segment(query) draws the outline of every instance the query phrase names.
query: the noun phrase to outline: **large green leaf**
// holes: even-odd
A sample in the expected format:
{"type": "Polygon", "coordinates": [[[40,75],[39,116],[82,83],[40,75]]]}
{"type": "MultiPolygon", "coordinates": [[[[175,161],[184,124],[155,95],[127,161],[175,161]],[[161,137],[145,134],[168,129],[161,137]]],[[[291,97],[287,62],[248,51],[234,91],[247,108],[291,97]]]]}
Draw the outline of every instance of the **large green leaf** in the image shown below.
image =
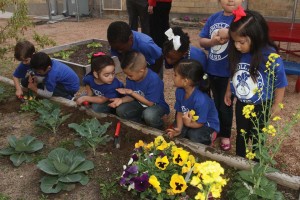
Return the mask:
{"type": "Polygon", "coordinates": [[[249,171],[242,170],[244,171],[239,171],[238,173],[242,179],[247,181],[248,182],[253,183],[253,181],[252,176],[253,176],[251,172],[249,171]]]}
{"type": "Polygon", "coordinates": [[[90,170],[94,168],[94,165],[92,161],[87,160],[82,163],[76,168],[71,172],[73,173],[84,172],[90,170]]]}
{"type": "Polygon", "coordinates": [[[67,175],[59,178],[59,181],[67,183],[79,182],[82,178],[81,174],[69,174],[71,175],[67,175]]]}
{"type": "Polygon", "coordinates": [[[31,136],[28,136],[28,135],[21,138],[16,142],[16,146],[15,147],[16,151],[21,152],[26,152],[31,153],[39,150],[43,148],[43,143],[40,141],[36,140],[36,138],[31,136]]]}
{"type": "Polygon", "coordinates": [[[83,174],[82,175],[82,180],[81,178],[80,182],[82,185],[87,185],[89,181],[89,177],[83,174]]]}
{"type": "Polygon", "coordinates": [[[48,158],[53,161],[62,162],[64,161],[65,157],[69,152],[69,151],[63,148],[57,148],[53,150],[49,153],[48,158]]]}
{"type": "Polygon", "coordinates": [[[46,176],[41,179],[41,183],[40,187],[42,191],[42,192],[47,193],[57,193],[63,189],[64,185],[64,184],[59,182],[57,177],[54,177],[46,176]]]}
{"type": "Polygon", "coordinates": [[[11,155],[17,152],[15,150],[13,147],[7,147],[7,148],[0,150],[0,154],[3,155],[11,155]]]}
{"type": "Polygon", "coordinates": [[[8,137],[8,142],[10,146],[14,148],[16,146],[16,142],[17,140],[15,136],[13,135],[9,136],[8,137]]]}
{"type": "Polygon", "coordinates": [[[73,173],[73,170],[78,167],[81,163],[85,161],[85,156],[81,151],[77,150],[73,150],[67,155],[69,156],[65,159],[67,160],[69,164],[69,168],[68,173],[73,173]]]}
{"type": "Polygon", "coordinates": [[[10,156],[10,160],[13,162],[14,166],[20,166],[27,158],[24,153],[19,153],[21,154],[14,154],[10,156]]]}
{"type": "Polygon", "coordinates": [[[55,160],[56,161],[52,161],[52,163],[59,173],[60,175],[64,175],[67,174],[68,170],[69,170],[69,166],[64,162],[59,162],[55,160]]]}
{"type": "Polygon", "coordinates": [[[53,175],[58,175],[59,173],[52,163],[51,160],[47,159],[42,159],[44,160],[39,161],[37,165],[38,168],[48,174],[53,175]]]}

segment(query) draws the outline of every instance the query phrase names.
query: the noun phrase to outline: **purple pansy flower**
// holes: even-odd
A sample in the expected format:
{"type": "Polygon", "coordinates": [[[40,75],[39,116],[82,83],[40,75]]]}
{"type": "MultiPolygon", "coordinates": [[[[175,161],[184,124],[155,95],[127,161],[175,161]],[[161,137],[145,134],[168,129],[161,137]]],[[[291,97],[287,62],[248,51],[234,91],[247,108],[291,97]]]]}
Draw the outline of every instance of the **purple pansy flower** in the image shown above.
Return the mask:
{"type": "Polygon", "coordinates": [[[147,173],[142,174],[140,177],[135,177],[129,180],[132,181],[134,182],[135,191],[136,190],[140,192],[143,192],[144,191],[150,186],[149,181],[149,177],[147,173]]]}

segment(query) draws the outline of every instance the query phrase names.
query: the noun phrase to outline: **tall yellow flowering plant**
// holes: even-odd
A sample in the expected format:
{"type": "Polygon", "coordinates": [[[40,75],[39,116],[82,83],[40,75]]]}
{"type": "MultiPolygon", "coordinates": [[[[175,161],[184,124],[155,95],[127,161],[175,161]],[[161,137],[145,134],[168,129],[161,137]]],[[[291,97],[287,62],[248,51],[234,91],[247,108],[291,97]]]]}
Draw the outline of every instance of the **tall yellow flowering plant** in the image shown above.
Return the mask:
{"type": "Polygon", "coordinates": [[[124,170],[120,180],[120,184],[130,190],[134,193],[139,194],[141,199],[153,199],[157,200],[172,199],[186,199],[190,198],[186,194],[188,187],[196,187],[199,191],[195,198],[196,199],[207,200],[210,194],[214,197],[219,197],[223,187],[228,182],[220,176],[224,174],[224,170],[219,163],[212,161],[208,161],[201,163],[197,163],[195,157],[182,148],[176,146],[174,142],[166,142],[162,136],[158,136],[153,142],[147,144],[142,141],[138,141],[135,145],[135,152],[130,159],[127,165],[124,165],[124,170]]]}
{"type": "MultiPolygon", "coordinates": [[[[290,133],[290,129],[297,123],[299,122],[300,116],[300,111],[299,109],[289,121],[284,126],[280,126],[280,120],[283,120],[278,116],[271,116],[272,101],[267,101],[262,104],[263,112],[263,125],[261,128],[258,115],[254,112],[255,105],[244,105],[243,112],[244,117],[252,121],[258,134],[253,136],[253,140],[257,140],[257,144],[253,145],[251,144],[247,144],[245,138],[246,153],[246,157],[249,161],[251,167],[251,171],[239,171],[239,176],[233,185],[232,190],[229,195],[234,199],[283,199],[283,195],[278,191],[276,183],[266,178],[264,174],[279,171],[273,168],[276,163],[277,162],[273,159],[278,152],[282,143],[290,133]],[[255,165],[250,161],[254,159],[258,161],[255,165]]],[[[265,73],[268,73],[267,88],[267,93],[271,93],[271,99],[273,98],[274,90],[273,90],[276,77],[274,73],[278,65],[276,60],[280,55],[273,53],[269,55],[266,65],[265,73]]],[[[262,96],[262,89],[257,88],[255,92],[262,96]]],[[[245,136],[248,133],[243,129],[239,131],[245,136]]],[[[283,104],[279,104],[279,109],[283,109],[283,104]]]]}

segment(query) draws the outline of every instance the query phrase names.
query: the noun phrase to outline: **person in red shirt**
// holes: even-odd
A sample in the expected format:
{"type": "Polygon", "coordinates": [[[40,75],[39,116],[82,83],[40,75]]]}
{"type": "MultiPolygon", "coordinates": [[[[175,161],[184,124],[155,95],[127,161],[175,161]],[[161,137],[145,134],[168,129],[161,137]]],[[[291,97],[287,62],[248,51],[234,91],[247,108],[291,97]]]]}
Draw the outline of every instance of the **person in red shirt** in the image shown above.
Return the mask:
{"type": "Polygon", "coordinates": [[[165,31],[169,29],[170,28],[169,23],[169,15],[171,8],[172,0],[148,0],[148,11],[150,15],[150,35],[154,41],[158,46],[162,48],[163,44],[166,40],[165,31]]]}

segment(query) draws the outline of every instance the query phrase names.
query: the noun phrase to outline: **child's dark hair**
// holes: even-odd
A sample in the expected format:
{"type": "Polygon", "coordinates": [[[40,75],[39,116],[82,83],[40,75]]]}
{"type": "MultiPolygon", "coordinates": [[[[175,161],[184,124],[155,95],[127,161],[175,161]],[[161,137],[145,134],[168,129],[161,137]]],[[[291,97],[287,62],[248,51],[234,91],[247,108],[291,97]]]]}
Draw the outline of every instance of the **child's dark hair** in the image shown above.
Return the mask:
{"type": "Polygon", "coordinates": [[[192,81],[193,85],[199,87],[200,90],[206,93],[208,93],[209,89],[209,81],[208,76],[204,71],[203,67],[201,63],[195,60],[191,59],[183,59],[176,65],[174,69],[181,77],[189,79],[192,81]]]}
{"type": "Polygon", "coordinates": [[[45,71],[48,67],[48,66],[52,66],[52,62],[50,58],[46,53],[42,52],[38,52],[34,54],[33,53],[31,60],[30,59],[30,64],[31,68],[35,69],[36,70],[41,70],[45,71]]]}
{"type": "Polygon", "coordinates": [[[108,41],[110,44],[119,43],[124,43],[128,42],[129,38],[132,33],[132,32],[129,25],[125,22],[121,21],[115,21],[110,24],[107,30],[107,37],[108,41]]]}
{"type": "Polygon", "coordinates": [[[30,42],[26,40],[21,40],[23,41],[18,41],[14,49],[14,56],[18,61],[22,61],[27,58],[31,58],[34,53],[35,53],[35,49],[34,45],[30,42]]]}
{"type": "Polygon", "coordinates": [[[233,76],[237,65],[240,60],[241,56],[241,52],[238,51],[235,47],[235,45],[231,35],[233,32],[240,36],[245,37],[249,37],[251,41],[250,46],[250,52],[252,55],[250,74],[253,80],[255,81],[258,74],[258,69],[264,58],[262,54],[264,48],[274,48],[277,52],[277,47],[274,42],[270,39],[269,34],[269,29],[266,21],[263,16],[259,13],[255,11],[245,10],[246,15],[236,22],[232,22],[229,29],[230,36],[229,49],[229,61],[231,72],[231,76],[233,76]]]}
{"type": "Polygon", "coordinates": [[[106,55],[98,55],[94,54],[93,56],[92,54],[91,61],[91,72],[95,72],[100,73],[106,66],[111,65],[115,66],[115,64],[113,60],[110,56],[106,55]]]}
{"type": "Polygon", "coordinates": [[[129,51],[125,53],[121,62],[121,67],[124,71],[124,69],[128,69],[132,71],[132,70],[136,70],[147,66],[147,63],[143,54],[139,52],[135,51],[129,51]]]}
{"type": "MultiPolygon", "coordinates": [[[[186,52],[189,50],[190,43],[190,39],[188,34],[183,32],[182,28],[180,27],[173,27],[172,30],[174,35],[176,36],[180,36],[180,39],[181,45],[177,51],[185,53],[186,52]]],[[[173,40],[167,40],[163,45],[163,54],[165,54],[165,55],[169,52],[173,50],[174,50],[173,40]]]]}

